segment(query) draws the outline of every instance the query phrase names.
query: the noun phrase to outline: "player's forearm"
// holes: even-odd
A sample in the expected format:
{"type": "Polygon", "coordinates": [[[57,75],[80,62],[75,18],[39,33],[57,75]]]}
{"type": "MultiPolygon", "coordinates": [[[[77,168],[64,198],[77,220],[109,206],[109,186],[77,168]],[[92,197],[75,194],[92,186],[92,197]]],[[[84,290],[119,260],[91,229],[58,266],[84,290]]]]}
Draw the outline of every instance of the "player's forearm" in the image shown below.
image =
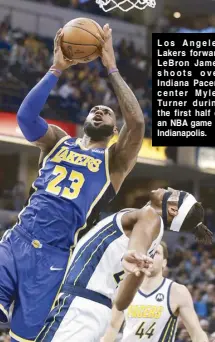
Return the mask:
{"type": "Polygon", "coordinates": [[[134,274],[128,274],[123,280],[120,284],[120,285],[117,296],[115,300],[115,305],[118,310],[121,311],[125,310],[131,303],[144,278],[144,274],[142,274],[138,277],[134,274]]]}
{"type": "Polygon", "coordinates": [[[209,340],[206,334],[203,330],[197,331],[199,330],[197,330],[192,333],[194,334],[190,334],[190,335],[192,342],[209,342],[209,340]]]}
{"type": "Polygon", "coordinates": [[[48,125],[44,119],[39,116],[44,106],[51,91],[55,86],[58,80],[57,76],[51,72],[48,72],[43,78],[28,94],[23,101],[21,105],[17,114],[17,120],[20,128],[22,132],[26,139],[32,142],[37,140],[45,134],[48,129],[48,125]]]}
{"type": "Polygon", "coordinates": [[[127,84],[126,83],[121,76],[119,72],[115,72],[111,74],[110,73],[109,78],[113,87],[119,103],[123,117],[126,123],[127,128],[130,129],[134,127],[135,129],[138,125],[139,129],[143,131],[144,123],[144,117],[140,106],[134,94],[127,84]]]}
{"type": "Polygon", "coordinates": [[[104,336],[101,340],[100,342],[114,342],[116,340],[119,330],[114,328],[111,325],[107,330],[104,336]]]}

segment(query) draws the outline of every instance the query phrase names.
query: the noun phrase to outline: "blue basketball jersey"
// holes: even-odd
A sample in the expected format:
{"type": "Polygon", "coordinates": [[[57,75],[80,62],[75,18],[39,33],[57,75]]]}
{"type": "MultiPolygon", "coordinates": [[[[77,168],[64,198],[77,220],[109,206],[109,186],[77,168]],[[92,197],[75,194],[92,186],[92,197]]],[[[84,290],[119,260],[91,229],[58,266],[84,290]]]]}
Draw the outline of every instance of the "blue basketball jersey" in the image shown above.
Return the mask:
{"type": "Polygon", "coordinates": [[[108,159],[108,149],[99,148],[91,149],[87,149],[82,146],[80,139],[74,139],[67,135],[59,141],[45,158],[39,173],[38,177],[32,186],[34,191],[29,200],[28,204],[22,211],[19,216],[19,221],[17,225],[20,226],[37,239],[58,247],[67,248],[76,244],[78,240],[86,231],[87,223],[87,219],[90,219],[91,224],[103,205],[108,203],[114,196],[115,192],[110,181],[108,159]]]}

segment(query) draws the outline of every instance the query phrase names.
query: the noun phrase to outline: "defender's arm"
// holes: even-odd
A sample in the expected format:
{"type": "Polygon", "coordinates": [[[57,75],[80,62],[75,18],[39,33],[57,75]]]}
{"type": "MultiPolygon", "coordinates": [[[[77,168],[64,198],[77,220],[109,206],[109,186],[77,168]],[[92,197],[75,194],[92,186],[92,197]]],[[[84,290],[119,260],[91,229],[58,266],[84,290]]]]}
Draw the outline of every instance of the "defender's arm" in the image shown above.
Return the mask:
{"type": "MultiPolygon", "coordinates": [[[[133,228],[129,242],[128,250],[134,250],[136,253],[146,255],[148,250],[151,245],[153,240],[158,236],[160,229],[160,218],[157,214],[153,209],[149,207],[145,207],[140,210],[126,214],[122,218],[122,222],[123,228],[127,226],[126,230],[132,223],[133,228]]],[[[120,311],[125,310],[129,306],[142,282],[144,277],[144,272],[137,276],[133,273],[125,276],[123,280],[120,284],[117,296],[115,302],[116,308],[120,311]]]]}
{"type": "Polygon", "coordinates": [[[117,310],[115,306],[113,306],[112,313],[111,321],[109,326],[103,338],[102,338],[100,342],[114,342],[116,339],[120,329],[123,323],[124,319],[124,313],[117,310]]]}

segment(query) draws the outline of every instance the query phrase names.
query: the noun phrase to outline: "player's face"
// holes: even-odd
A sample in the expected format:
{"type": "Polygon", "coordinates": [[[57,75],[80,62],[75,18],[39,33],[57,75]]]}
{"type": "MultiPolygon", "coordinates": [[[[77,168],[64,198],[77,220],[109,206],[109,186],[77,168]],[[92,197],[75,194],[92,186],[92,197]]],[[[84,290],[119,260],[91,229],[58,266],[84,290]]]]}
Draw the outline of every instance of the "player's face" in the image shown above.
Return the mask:
{"type": "Polygon", "coordinates": [[[162,207],[162,203],[164,195],[167,192],[171,192],[171,194],[169,198],[168,197],[168,202],[173,202],[177,204],[179,197],[180,191],[169,187],[168,188],[167,190],[162,188],[160,188],[156,190],[152,190],[150,194],[150,199],[153,204],[160,208],[162,207]]]}
{"type": "Polygon", "coordinates": [[[84,132],[94,141],[101,141],[112,136],[115,132],[116,128],[116,120],[114,112],[108,107],[104,106],[96,106],[91,109],[91,110],[85,121],[84,126],[84,132]]]}
{"type": "Polygon", "coordinates": [[[151,276],[154,276],[162,271],[165,267],[167,263],[166,259],[164,259],[163,248],[161,245],[159,245],[156,252],[153,260],[151,276]]]}

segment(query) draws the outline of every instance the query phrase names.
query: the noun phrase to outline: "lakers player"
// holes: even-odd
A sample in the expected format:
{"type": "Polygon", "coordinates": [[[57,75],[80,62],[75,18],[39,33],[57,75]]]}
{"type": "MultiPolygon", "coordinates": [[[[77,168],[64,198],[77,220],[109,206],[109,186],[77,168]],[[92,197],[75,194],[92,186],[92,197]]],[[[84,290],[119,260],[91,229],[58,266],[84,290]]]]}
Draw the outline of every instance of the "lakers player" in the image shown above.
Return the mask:
{"type": "Polygon", "coordinates": [[[150,276],[146,275],[138,291],[131,304],[125,312],[119,311],[114,307],[112,311],[112,317],[110,325],[101,341],[102,342],[115,342],[120,328],[125,320],[125,324],[123,333],[122,342],[134,342],[138,341],[159,342],[174,342],[176,334],[178,318],[182,320],[191,338],[192,342],[208,342],[207,334],[202,329],[195,311],[190,293],[186,287],[164,277],[163,276],[163,271],[167,264],[168,250],[165,243],[161,242],[157,249],[154,258],[150,276]]]}
{"type": "MultiPolygon", "coordinates": [[[[124,274],[123,267],[128,273],[125,280],[133,276],[139,281],[139,274],[143,266],[145,274],[150,274],[149,262],[153,260],[144,257],[140,258],[141,253],[152,257],[161,241],[164,229],[181,230],[191,230],[201,240],[211,242],[211,233],[201,222],[203,218],[203,208],[191,194],[171,189],[171,190],[158,189],[150,194],[151,200],[148,205],[139,210],[126,209],[105,219],[97,224],[91,231],[80,240],[75,249],[71,260],[69,270],[62,291],[59,295],[56,307],[50,313],[44,328],[35,341],[40,342],[66,342],[70,341],[81,342],[98,342],[103,335],[110,319],[112,303],[115,296],[116,288],[124,274]],[[125,252],[123,263],[120,262],[125,252]]],[[[121,305],[121,299],[116,298],[116,304],[121,305]]],[[[126,296],[131,302],[132,298],[126,291],[126,296]]]]}
{"type": "Polygon", "coordinates": [[[18,112],[17,118],[19,126],[26,139],[41,149],[39,174],[33,185],[32,193],[28,203],[19,216],[19,220],[13,230],[6,235],[0,245],[0,321],[7,322],[9,306],[15,300],[10,333],[13,341],[33,341],[42,327],[51,307],[60,285],[63,279],[69,255],[70,246],[75,246],[77,242],[87,231],[86,227],[91,225],[100,209],[106,205],[116,194],[125,178],[136,163],[137,155],[142,143],[144,132],[144,118],[140,107],[133,93],[121,77],[116,65],[112,41],[111,30],[107,24],[104,28],[105,41],[102,52],[102,60],[107,69],[110,81],[115,91],[125,123],[119,135],[118,141],[111,148],[107,148],[109,141],[117,130],[115,113],[109,108],[101,105],[92,108],[84,125],[85,133],[83,139],[74,139],[57,127],[49,124],[39,116],[51,90],[56,84],[62,72],[74,63],[64,59],[60,45],[63,34],[60,29],[55,37],[54,58],[54,63],[47,74],[30,92],[24,100],[18,112]]]}

